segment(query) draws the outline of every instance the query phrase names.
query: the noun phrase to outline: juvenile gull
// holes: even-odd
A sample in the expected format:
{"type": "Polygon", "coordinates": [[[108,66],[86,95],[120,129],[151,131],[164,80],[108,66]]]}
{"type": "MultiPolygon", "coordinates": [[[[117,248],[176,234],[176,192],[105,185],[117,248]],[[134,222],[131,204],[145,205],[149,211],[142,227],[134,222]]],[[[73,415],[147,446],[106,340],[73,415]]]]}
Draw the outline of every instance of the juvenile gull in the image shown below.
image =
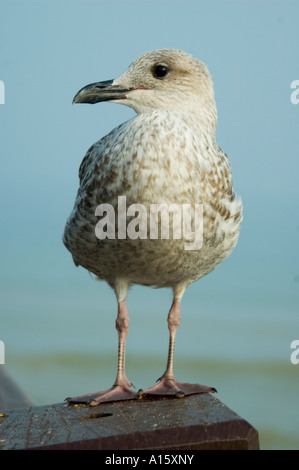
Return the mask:
{"type": "Polygon", "coordinates": [[[93,406],[103,402],[130,399],[152,394],[180,396],[216,391],[209,386],[177,382],[173,372],[173,357],[176,332],[180,322],[180,303],[185,290],[193,282],[208,274],[231,253],[237,243],[242,217],[242,204],[233,191],[230,163],[226,155],[215,142],[217,114],[212,81],[206,65],[183,51],[172,49],[162,49],[143,54],[133,62],[125,72],[116,79],[92,84],[81,89],[74,98],[73,103],[93,103],[109,101],[126,105],[134,109],[138,115],[117,127],[91,147],[82,161],[79,171],[80,184],[73,210],[67,222],[63,240],[66,247],[72,254],[75,264],[82,266],[106,282],[114,289],[118,304],[116,327],[119,337],[117,377],[113,386],[110,390],[67,399],[70,403],[88,403],[93,406]],[[168,316],[168,324],[170,335],[167,367],[158,384],[145,391],[134,392],[125,372],[125,344],[129,323],[126,301],[129,287],[134,284],[156,287],[170,287],[173,291],[173,301],[168,316]],[[117,207],[119,196],[126,196],[126,206],[136,203],[142,204],[147,208],[153,204],[203,205],[203,242],[201,248],[196,250],[186,250],[183,236],[179,239],[129,238],[117,233],[119,228],[117,207]],[[94,231],[99,219],[95,214],[96,206],[106,203],[115,208],[115,238],[98,239],[94,231]]]}

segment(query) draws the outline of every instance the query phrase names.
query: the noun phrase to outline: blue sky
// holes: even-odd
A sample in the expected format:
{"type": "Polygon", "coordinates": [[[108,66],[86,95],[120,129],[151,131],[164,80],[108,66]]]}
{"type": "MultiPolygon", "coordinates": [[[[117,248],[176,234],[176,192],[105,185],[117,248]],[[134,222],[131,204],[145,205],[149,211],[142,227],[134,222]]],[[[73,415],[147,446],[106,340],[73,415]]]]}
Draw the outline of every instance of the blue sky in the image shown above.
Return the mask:
{"type": "MultiPolygon", "coordinates": [[[[206,278],[188,289],[185,305],[192,311],[200,304],[200,310],[225,311],[230,325],[234,322],[256,325],[257,336],[247,330],[248,351],[261,331],[269,332],[275,323],[285,326],[275,340],[278,349],[267,347],[264,336],[257,344],[256,354],[289,361],[291,341],[299,338],[298,306],[299,294],[299,157],[299,106],[291,103],[291,82],[299,79],[299,3],[295,1],[190,1],[91,1],[87,0],[35,1],[0,0],[0,79],[5,83],[5,104],[0,106],[1,273],[3,321],[0,336],[8,348],[35,347],[24,339],[24,333],[35,328],[37,345],[42,349],[47,343],[46,329],[56,332],[58,316],[60,329],[71,320],[77,305],[94,311],[101,301],[114,316],[116,307],[113,295],[104,284],[96,284],[83,269],[76,269],[61,240],[65,222],[72,208],[78,185],[78,167],[88,147],[118,124],[134,116],[132,109],[111,103],[72,106],[73,95],[85,84],[119,76],[134,59],[143,52],[164,47],[178,48],[192,54],[207,64],[213,78],[218,112],[217,142],[229,156],[232,166],[235,190],[243,198],[244,218],[239,244],[230,258],[206,278]],[[17,339],[9,345],[9,330],[14,331],[17,339]],[[21,321],[21,330],[14,327],[21,321]]],[[[165,328],[170,293],[149,290],[147,299],[157,308],[165,304],[165,315],[161,321],[165,328]]],[[[130,305],[144,308],[137,291],[130,294],[130,305]]],[[[57,334],[49,343],[51,348],[60,348],[64,339],[57,334]]]]}

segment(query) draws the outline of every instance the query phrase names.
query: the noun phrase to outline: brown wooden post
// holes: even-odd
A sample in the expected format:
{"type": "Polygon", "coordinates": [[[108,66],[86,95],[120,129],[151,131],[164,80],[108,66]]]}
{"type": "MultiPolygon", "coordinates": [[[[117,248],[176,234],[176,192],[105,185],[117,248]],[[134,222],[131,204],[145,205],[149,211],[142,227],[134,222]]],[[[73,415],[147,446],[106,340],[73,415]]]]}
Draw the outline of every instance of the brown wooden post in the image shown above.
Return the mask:
{"type": "Polygon", "coordinates": [[[212,394],[193,395],[179,399],[161,398],[157,399],[149,398],[122,402],[106,403],[96,407],[91,407],[84,405],[71,406],[65,403],[12,410],[0,410],[0,449],[67,449],[132,450],[144,449],[155,450],[217,450],[259,450],[259,440],[257,431],[247,422],[227,407],[212,394]]]}

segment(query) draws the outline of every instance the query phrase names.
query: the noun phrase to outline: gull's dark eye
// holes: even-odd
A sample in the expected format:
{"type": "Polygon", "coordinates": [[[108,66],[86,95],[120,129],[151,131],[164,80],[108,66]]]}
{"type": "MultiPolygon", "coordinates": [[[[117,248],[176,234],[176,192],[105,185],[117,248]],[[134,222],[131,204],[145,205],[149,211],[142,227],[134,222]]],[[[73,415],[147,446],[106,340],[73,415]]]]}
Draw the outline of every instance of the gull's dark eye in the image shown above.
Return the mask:
{"type": "Polygon", "coordinates": [[[153,76],[156,78],[161,79],[165,77],[169,72],[170,71],[168,67],[169,66],[167,66],[163,64],[158,64],[153,67],[153,76]]]}

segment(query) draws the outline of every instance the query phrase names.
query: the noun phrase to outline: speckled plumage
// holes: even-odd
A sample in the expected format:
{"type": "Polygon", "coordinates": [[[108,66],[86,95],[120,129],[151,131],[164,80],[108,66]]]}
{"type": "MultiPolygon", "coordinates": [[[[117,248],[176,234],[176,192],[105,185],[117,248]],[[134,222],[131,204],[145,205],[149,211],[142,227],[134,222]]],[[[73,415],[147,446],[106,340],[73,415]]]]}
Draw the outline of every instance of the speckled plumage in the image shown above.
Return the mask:
{"type": "Polygon", "coordinates": [[[175,299],[180,301],[185,289],[191,283],[209,273],[231,253],[237,243],[242,217],[242,203],[234,196],[230,164],[226,155],[215,142],[215,135],[217,116],[212,81],[205,65],[185,52],[169,49],[163,49],[144,54],[131,65],[126,72],[113,82],[112,87],[123,87],[128,91],[119,98],[111,100],[134,108],[138,115],[117,127],[91,147],[83,160],[79,170],[80,184],[73,210],[67,222],[63,241],[73,256],[75,264],[83,266],[114,288],[119,302],[125,301],[128,287],[134,283],[157,287],[172,287],[175,299]],[[184,239],[126,239],[120,241],[117,237],[117,218],[116,220],[116,240],[99,240],[95,234],[95,227],[99,219],[94,213],[98,204],[109,203],[116,208],[119,195],[126,195],[127,206],[138,202],[148,208],[150,204],[203,204],[203,244],[200,250],[184,250],[184,239]],[[164,64],[168,71],[165,77],[154,77],[155,64],[164,64]]]}

